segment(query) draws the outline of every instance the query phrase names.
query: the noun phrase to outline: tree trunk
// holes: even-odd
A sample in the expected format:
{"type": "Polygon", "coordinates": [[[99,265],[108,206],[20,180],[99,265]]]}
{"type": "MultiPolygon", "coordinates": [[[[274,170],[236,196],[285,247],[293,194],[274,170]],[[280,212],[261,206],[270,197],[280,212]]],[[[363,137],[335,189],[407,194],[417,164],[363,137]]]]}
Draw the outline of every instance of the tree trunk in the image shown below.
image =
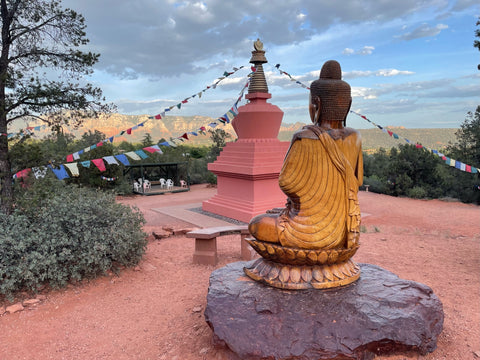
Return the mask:
{"type": "Polygon", "coordinates": [[[0,115],[0,131],[3,135],[0,135],[0,211],[6,214],[10,214],[12,210],[13,202],[13,191],[12,178],[11,167],[8,152],[8,146],[6,126],[6,119],[1,119],[0,115]]]}
{"type": "MultiPolygon", "coordinates": [[[[5,84],[8,74],[8,61],[10,46],[10,37],[9,33],[12,16],[8,10],[7,4],[5,0],[1,0],[0,11],[1,9],[2,31],[2,45],[0,59],[0,211],[6,214],[11,214],[13,207],[13,189],[11,167],[8,150],[8,138],[6,100],[5,84]]],[[[17,6],[18,4],[13,5],[17,6]]]]}

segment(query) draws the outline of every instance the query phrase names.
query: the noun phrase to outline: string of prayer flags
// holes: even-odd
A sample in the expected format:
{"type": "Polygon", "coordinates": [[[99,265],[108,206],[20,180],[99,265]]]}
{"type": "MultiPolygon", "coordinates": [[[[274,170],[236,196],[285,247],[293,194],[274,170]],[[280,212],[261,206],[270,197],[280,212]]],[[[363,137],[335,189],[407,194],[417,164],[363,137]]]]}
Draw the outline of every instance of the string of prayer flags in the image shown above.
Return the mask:
{"type": "Polygon", "coordinates": [[[111,182],[116,180],[116,178],[114,177],[109,178],[111,177],[109,177],[101,176],[101,179],[106,181],[110,181],[111,182]]]}
{"type": "MultiPolygon", "coordinates": [[[[410,140],[399,135],[375,123],[369,119],[367,117],[352,110],[349,112],[353,113],[367,121],[395,139],[402,139],[409,144],[415,145],[415,147],[419,149],[423,148],[442,158],[446,164],[462,171],[470,173],[479,173],[480,171],[479,169],[473,166],[464,163],[457,160],[448,158],[443,154],[437,151],[438,150],[431,149],[420,144],[411,142],[410,140]]],[[[291,75],[285,72],[280,69],[280,64],[276,64],[275,67],[283,74],[288,76],[292,79],[291,75]]],[[[305,85],[298,81],[295,82],[299,84],[303,87],[309,89],[305,85]]]]}
{"type": "Polygon", "coordinates": [[[310,88],[306,85],[299,81],[293,77],[288,73],[280,69],[280,64],[276,64],[275,67],[276,68],[277,68],[280,73],[281,74],[285,75],[289,77],[291,81],[293,81],[298,84],[302,87],[308,90],[310,90],[310,88]]]}
{"type": "Polygon", "coordinates": [[[369,119],[367,117],[352,110],[349,112],[353,113],[367,121],[381,130],[385,133],[392,137],[396,139],[402,139],[408,143],[414,145],[416,148],[421,149],[423,148],[438,156],[444,160],[446,164],[459,170],[470,173],[478,173],[479,169],[475,167],[445,156],[445,155],[436,150],[426,147],[418,143],[414,143],[408,139],[405,138],[375,123],[369,119]]]}

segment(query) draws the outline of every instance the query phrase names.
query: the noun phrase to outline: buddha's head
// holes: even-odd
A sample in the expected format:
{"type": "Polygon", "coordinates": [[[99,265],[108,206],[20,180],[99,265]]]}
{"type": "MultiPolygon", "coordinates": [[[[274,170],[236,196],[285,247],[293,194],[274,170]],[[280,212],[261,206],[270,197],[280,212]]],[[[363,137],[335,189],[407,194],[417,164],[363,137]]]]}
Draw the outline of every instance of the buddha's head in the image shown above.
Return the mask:
{"type": "Polygon", "coordinates": [[[339,125],[343,125],[348,114],[352,102],[350,85],[341,79],[341,69],[340,65],[337,61],[331,60],[325,63],[321,70],[319,79],[312,82],[310,88],[310,101],[309,110],[312,121],[315,125],[320,125],[324,122],[339,122],[339,125]]]}

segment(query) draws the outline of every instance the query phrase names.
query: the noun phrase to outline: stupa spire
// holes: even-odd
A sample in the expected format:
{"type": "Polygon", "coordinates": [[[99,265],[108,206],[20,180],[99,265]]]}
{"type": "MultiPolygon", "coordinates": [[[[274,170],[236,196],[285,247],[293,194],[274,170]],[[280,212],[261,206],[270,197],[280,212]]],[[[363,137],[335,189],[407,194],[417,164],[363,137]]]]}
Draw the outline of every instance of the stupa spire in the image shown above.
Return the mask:
{"type": "Polygon", "coordinates": [[[249,94],[259,92],[264,93],[268,93],[268,88],[263,68],[263,64],[268,62],[265,56],[265,52],[263,49],[263,44],[258,38],[254,43],[254,51],[252,51],[252,56],[250,62],[257,68],[251,79],[248,91],[249,94]]]}

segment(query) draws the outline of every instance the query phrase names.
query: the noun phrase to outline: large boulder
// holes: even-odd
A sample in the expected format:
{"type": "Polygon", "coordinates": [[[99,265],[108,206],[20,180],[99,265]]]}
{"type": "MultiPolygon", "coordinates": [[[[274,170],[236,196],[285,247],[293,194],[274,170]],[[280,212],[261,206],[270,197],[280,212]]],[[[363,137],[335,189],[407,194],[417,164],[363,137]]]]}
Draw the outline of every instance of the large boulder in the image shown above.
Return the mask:
{"type": "Polygon", "coordinates": [[[214,334],[214,340],[217,345],[225,345],[242,359],[371,359],[376,354],[391,354],[408,351],[414,351],[424,354],[435,350],[438,335],[442,332],[444,315],[441,302],[428,286],[412,281],[401,279],[393,273],[374,265],[361,264],[361,276],[359,280],[345,287],[323,290],[283,290],[261,284],[245,276],[243,268],[251,263],[237,261],[211,273],[205,317],[214,334]]]}

